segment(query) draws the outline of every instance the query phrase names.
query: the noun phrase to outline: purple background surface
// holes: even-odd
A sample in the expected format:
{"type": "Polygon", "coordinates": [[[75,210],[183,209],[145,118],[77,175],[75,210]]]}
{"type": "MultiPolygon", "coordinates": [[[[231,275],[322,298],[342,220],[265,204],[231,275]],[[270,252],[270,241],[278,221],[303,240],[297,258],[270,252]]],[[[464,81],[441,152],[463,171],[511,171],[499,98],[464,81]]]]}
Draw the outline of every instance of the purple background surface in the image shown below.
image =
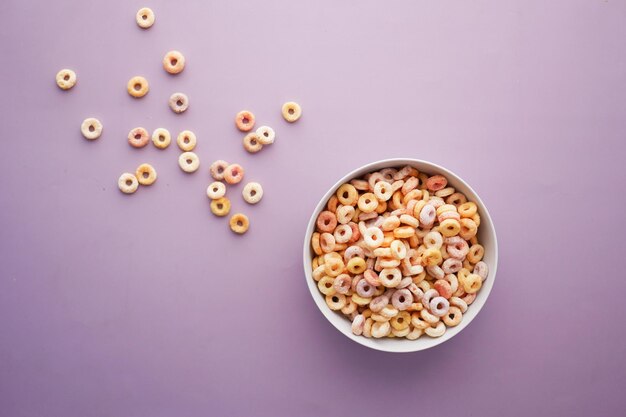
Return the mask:
{"type": "Polygon", "coordinates": [[[4,1],[0,3],[0,44],[2,89],[0,135],[0,410],[1,416],[321,416],[426,414],[447,415],[618,416],[626,409],[624,237],[626,129],[626,1],[400,1],[233,2],[111,1],[4,1]],[[317,310],[304,283],[300,254],[306,222],[321,195],[343,174],[367,162],[388,157],[414,157],[442,164],[468,180],[490,208],[500,241],[500,268],[493,292],[481,314],[463,333],[437,348],[414,354],[385,354],[354,344],[334,329],[317,310]],[[240,197],[241,186],[229,188],[234,210],[249,214],[252,229],[243,238],[231,234],[226,220],[211,216],[206,191],[209,163],[217,158],[243,164],[247,179],[262,182],[266,196],[260,205],[249,208],[240,197]],[[178,148],[131,150],[124,137],[135,126],[196,131],[201,171],[187,176],[177,166],[178,148]],[[278,132],[276,143],[255,155],[246,154],[232,116],[244,107],[278,132]],[[116,188],[117,176],[146,161],[158,169],[159,181],[129,197],[116,188]],[[160,59],[170,48],[182,51],[188,60],[186,70],[175,78],[164,73],[160,59]],[[124,85],[134,74],[148,77],[151,92],[141,100],[130,99],[124,85]],[[104,135],[94,143],[82,139],[80,121],[93,115],[104,123],[104,135]],[[53,84],[57,70],[73,68],[80,79],[75,89],[64,93],[53,84]],[[280,118],[280,105],[290,99],[301,103],[305,115],[291,126],[280,118]],[[136,27],[133,16],[140,6],[153,7],[157,23],[147,32],[136,27]],[[165,104],[175,90],[189,94],[190,110],[175,116],[165,104]]]}

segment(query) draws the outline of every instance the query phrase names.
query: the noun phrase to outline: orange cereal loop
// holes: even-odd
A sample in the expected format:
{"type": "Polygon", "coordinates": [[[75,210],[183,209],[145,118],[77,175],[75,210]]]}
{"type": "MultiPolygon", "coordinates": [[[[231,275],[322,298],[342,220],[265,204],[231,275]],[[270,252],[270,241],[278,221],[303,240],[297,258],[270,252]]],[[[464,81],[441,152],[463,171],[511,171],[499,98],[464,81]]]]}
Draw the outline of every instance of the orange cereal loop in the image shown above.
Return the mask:
{"type": "Polygon", "coordinates": [[[136,170],[135,175],[139,183],[139,184],[148,186],[152,184],[156,181],[157,177],[157,172],[150,164],[144,163],[139,166],[136,170]]]}
{"type": "Polygon", "coordinates": [[[243,234],[248,230],[249,226],[249,221],[248,217],[241,213],[237,213],[232,216],[229,223],[231,230],[237,234],[243,234]]]}
{"type": "Polygon", "coordinates": [[[185,66],[185,57],[178,51],[174,50],[166,53],[163,59],[163,66],[166,72],[173,74],[177,74],[183,71],[185,66]]]}
{"type": "Polygon", "coordinates": [[[477,213],[477,207],[475,203],[471,202],[465,202],[458,206],[458,211],[462,218],[463,217],[470,218],[475,214],[477,213]]]}
{"type": "Polygon", "coordinates": [[[354,186],[350,184],[346,183],[339,187],[336,193],[339,203],[346,206],[352,206],[356,205],[358,198],[358,192],[354,186]]]}
{"type": "Polygon", "coordinates": [[[386,201],[385,201],[380,202],[379,200],[378,207],[374,210],[379,214],[383,214],[387,209],[388,205],[386,201]]]}
{"type": "Polygon", "coordinates": [[[479,244],[475,244],[471,246],[467,255],[467,260],[473,264],[475,264],[482,260],[482,259],[484,255],[484,247],[479,244]]]}
{"type": "Polygon", "coordinates": [[[242,181],[244,176],[244,169],[238,164],[229,164],[224,171],[224,180],[229,184],[236,184],[242,181]]]}
{"type": "Polygon", "coordinates": [[[454,205],[458,207],[463,204],[467,202],[467,199],[465,195],[459,192],[456,192],[449,196],[445,199],[446,204],[450,204],[454,205]]]}
{"type": "Polygon", "coordinates": [[[358,198],[358,206],[362,213],[370,213],[376,210],[378,206],[378,201],[376,197],[373,193],[365,193],[358,198]]]}
{"type": "Polygon", "coordinates": [[[230,205],[231,207],[230,201],[227,197],[223,197],[218,199],[212,200],[210,205],[212,213],[219,217],[227,216],[230,211],[230,205]]]}
{"type": "Polygon", "coordinates": [[[238,129],[242,131],[247,132],[251,130],[254,126],[255,122],[255,118],[254,114],[246,110],[238,112],[235,118],[235,122],[238,129]]]}
{"type": "Polygon", "coordinates": [[[311,243],[312,248],[315,254],[319,256],[323,253],[321,248],[320,241],[320,236],[321,236],[319,232],[316,232],[312,234],[311,243]]]}
{"type": "Polygon", "coordinates": [[[334,214],[337,210],[338,204],[338,199],[336,195],[332,195],[329,200],[327,204],[327,208],[328,210],[333,212],[334,214]]]}
{"type": "Polygon", "coordinates": [[[317,227],[321,232],[325,232],[332,233],[337,225],[337,220],[336,216],[333,212],[329,211],[322,211],[318,216],[316,223],[317,227]]]}
{"type": "Polygon", "coordinates": [[[144,77],[140,76],[135,76],[130,79],[127,84],[127,91],[132,97],[136,98],[140,98],[146,95],[149,91],[149,86],[148,82],[144,77]]]}

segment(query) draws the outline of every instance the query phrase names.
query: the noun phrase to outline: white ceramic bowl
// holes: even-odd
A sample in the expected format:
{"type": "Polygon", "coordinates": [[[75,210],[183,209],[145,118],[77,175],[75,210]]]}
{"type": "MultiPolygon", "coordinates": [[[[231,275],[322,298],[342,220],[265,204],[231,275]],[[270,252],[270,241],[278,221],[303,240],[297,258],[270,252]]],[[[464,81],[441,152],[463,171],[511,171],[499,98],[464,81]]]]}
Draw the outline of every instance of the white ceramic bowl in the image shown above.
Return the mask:
{"type": "Polygon", "coordinates": [[[492,220],[487,209],[475,191],[458,176],[445,168],[430,162],[414,159],[387,159],[365,165],[349,173],[339,180],[322,198],[313,212],[308,224],[304,239],[304,248],[303,252],[306,283],[315,302],[322,313],[332,325],[347,337],[358,343],[373,349],[390,352],[411,352],[423,350],[440,344],[452,338],[466,327],[478,314],[487,300],[496,277],[498,256],[497,239],[492,220]],[[461,323],[455,327],[448,328],[444,335],[435,339],[425,335],[414,341],[403,338],[387,338],[377,339],[354,335],[351,330],[351,322],[339,312],[332,311],[326,304],[324,295],[320,293],[312,276],[311,262],[314,255],[310,243],[317,217],[324,208],[328,200],[336,191],[339,186],[348,181],[374,171],[389,167],[401,167],[407,165],[411,165],[419,171],[430,175],[439,174],[444,175],[448,180],[448,184],[467,196],[468,200],[476,203],[481,219],[478,235],[479,242],[485,247],[484,261],[489,266],[489,274],[475,300],[464,315],[461,323]]]}

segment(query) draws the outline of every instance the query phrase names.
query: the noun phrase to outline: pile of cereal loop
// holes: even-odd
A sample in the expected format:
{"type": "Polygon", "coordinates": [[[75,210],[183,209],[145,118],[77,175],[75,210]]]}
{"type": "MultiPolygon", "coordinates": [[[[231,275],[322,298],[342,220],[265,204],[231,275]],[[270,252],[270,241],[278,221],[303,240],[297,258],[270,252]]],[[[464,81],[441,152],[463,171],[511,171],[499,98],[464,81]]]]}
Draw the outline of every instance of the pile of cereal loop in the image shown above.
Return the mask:
{"type": "Polygon", "coordinates": [[[374,338],[401,337],[414,340],[425,334],[431,337],[441,337],[449,327],[457,326],[474,300],[488,274],[487,264],[482,261],[484,249],[477,239],[480,217],[475,203],[467,200],[466,196],[449,186],[445,176],[421,173],[411,166],[399,168],[386,168],[341,185],[327,203],[326,209],[319,214],[311,243],[315,256],[312,261],[313,276],[330,309],[341,312],[351,320],[353,334],[374,338]]]}

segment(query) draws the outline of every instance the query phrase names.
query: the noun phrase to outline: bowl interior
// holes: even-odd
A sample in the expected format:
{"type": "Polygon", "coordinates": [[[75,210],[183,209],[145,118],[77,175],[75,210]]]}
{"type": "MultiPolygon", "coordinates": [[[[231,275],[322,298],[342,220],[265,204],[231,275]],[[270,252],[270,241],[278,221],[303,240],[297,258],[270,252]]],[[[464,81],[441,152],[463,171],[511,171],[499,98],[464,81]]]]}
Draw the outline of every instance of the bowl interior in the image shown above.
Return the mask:
{"type": "Polygon", "coordinates": [[[331,324],[346,336],[358,343],[374,349],[390,352],[409,352],[422,350],[438,345],[453,337],[466,327],[477,315],[486,301],[491,291],[497,270],[497,240],[494,227],[490,216],[485,206],[475,191],[458,176],[446,169],[430,162],[414,159],[387,159],[368,164],[349,173],[341,179],[325,194],[316,207],[311,217],[306,230],[303,253],[305,274],[308,287],[317,306],[331,324]],[[312,277],[311,264],[314,254],[311,247],[310,242],[318,214],[322,211],[328,200],[340,185],[354,178],[361,177],[367,173],[389,167],[401,167],[406,165],[411,165],[419,171],[430,175],[437,174],[444,175],[448,180],[448,184],[467,196],[468,200],[476,202],[481,218],[481,222],[478,233],[478,239],[485,249],[483,261],[487,263],[489,270],[489,274],[475,300],[464,315],[461,323],[455,327],[448,328],[445,334],[438,338],[431,338],[425,335],[414,341],[402,338],[387,338],[377,339],[354,335],[351,330],[351,322],[339,312],[332,311],[326,304],[324,295],[317,289],[317,284],[312,277]]]}

